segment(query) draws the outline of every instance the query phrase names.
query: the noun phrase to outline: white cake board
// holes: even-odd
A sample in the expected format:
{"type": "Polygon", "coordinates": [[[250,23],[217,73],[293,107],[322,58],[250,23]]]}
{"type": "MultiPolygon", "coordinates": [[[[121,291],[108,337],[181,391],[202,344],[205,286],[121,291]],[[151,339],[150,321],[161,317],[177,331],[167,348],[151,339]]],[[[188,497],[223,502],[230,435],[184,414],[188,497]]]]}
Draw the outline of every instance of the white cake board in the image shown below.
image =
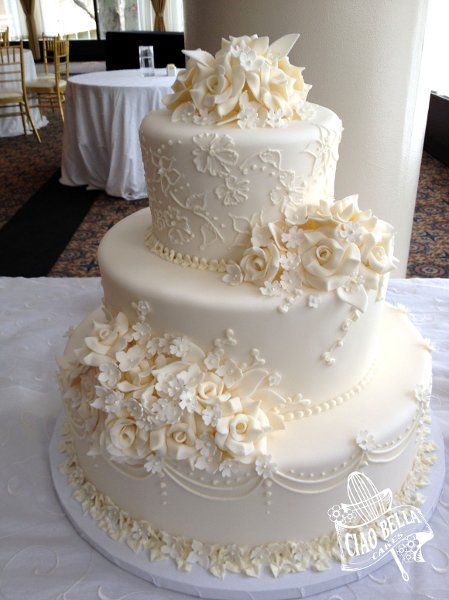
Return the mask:
{"type": "MultiPolygon", "coordinates": [[[[59,472],[59,466],[67,457],[59,451],[65,415],[61,414],[57,421],[50,445],[50,461],[52,478],[57,495],[69,519],[80,536],[99,552],[115,564],[127,571],[150,582],[156,586],[202,598],[217,600],[283,600],[304,598],[345,585],[358,580],[382,567],[392,556],[388,553],[383,560],[362,571],[342,572],[339,563],[334,563],[330,569],[322,572],[305,571],[301,573],[284,575],[276,579],[268,572],[255,579],[238,574],[227,574],[223,580],[217,578],[195,564],[190,572],[179,571],[170,559],[152,562],[148,558],[148,554],[143,551],[136,553],[124,543],[112,540],[100,529],[89,515],[83,513],[80,503],[72,498],[73,489],[68,484],[66,475],[59,472]]],[[[441,431],[434,416],[432,423],[432,439],[437,445],[437,462],[431,469],[429,475],[430,483],[425,489],[426,500],[421,509],[425,517],[429,520],[438,503],[444,482],[445,473],[444,454],[444,442],[441,431]]]]}

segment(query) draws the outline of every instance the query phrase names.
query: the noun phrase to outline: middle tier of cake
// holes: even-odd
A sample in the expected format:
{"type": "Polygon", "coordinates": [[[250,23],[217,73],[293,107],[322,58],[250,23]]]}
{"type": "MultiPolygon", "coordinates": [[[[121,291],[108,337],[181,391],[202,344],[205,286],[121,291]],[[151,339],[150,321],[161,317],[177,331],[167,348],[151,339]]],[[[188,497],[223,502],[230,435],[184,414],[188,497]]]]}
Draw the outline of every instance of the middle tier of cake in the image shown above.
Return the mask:
{"type": "Polygon", "coordinates": [[[143,209],[121,221],[106,234],[99,248],[99,260],[106,306],[114,312],[123,312],[131,319],[135,317],[134,305],[142,300],[150,304],[152,329],[160,336],[167,332],[184,337],[197,345],[206,353],[214,351],[214,342],[226,332],[227,342],[226,353],[234,364],[259,364],[270,373],[270,378],[285,400],[285,420],[291,420],[332,408],[349,400],[368,383],[378,351],[378,334],[383,303],[375,291],[369,289],[367,306],[362,311],[351,298],[342,298],[336,293],[305,289],[287,313],[278,311],[279,299],[262,296],[254,285],[248,283],[234,288],[224,284],[219,273],[187,268],[163,260],[149,251],[145,244],[145,237],[151,221],[149,209],[143,209]]]}

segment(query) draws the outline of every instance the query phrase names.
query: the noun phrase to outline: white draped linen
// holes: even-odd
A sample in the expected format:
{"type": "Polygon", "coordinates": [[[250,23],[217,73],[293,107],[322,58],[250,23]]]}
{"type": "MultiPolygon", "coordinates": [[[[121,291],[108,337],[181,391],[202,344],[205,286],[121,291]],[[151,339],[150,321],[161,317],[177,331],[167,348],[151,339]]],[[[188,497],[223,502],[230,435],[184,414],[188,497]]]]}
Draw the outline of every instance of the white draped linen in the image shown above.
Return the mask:
{"type": "Polygon", "coordinates": [[[70,186],[87,185],[89,189],[103,189],[110,195],[132,200],[147,197],[138,133],[141,121],[150,111],[163,108],[162,99],[170,91],[174,81],[173,77],[164,76],[165,69],[157,69],[155,77],[144,77],[139,70],[128,70],[88,73],[70,78],[67,86],[63,146],[61,183],[70,186]]]}
{"type": "MultiPolygon", "coordinates": [[[[36,600],[177,600],[187,596],[156,588],[108,562],[77,535],[60,508],[53,489],[49,470],[48,445],[61,404],[55,378],[56,368],[55,357],[62,352],[65,341],[63,335],[69,326],[76,326],[84,316],[98,305],[102,297],[99,279],[46,279],[0,278],[0,599],[5,600],[21,600],[25,598],[36,600]]],[[[377,600],[382,597],[397,600],[447,600],[449,587],[449,476],[431,525],[436,536],[423,547],[424,563],[411,563],[409,583],[403,582],[393,561],[371,575],[354,584],[314,596],[314,600],[377,600]]],[[[434,386],[432,407],[445,436],[446,463],[449,455],[449,280],[424,280],[398,280],[391,283],[388,300],[409,306],[412,319],[426,337],[430,338],[436,347],[434,354],[434,386]]]]}
{"type": "MultiPolygon", "coordinates": [[[[20,116],[16,116],[0,119],[0,137],[11,137],[20,135],[24,135],[22,121],[20,116]]],[[[31,50],[24,49],[24,63],[25,79],[28,81],[36,78],[36,69],[34,59],[31,50]]],[[[45,116],[42,116],[38,108],[31,109],[31,114],[36,128],[41,128],[49,123],[45,116]]],[[[4,90],[11,89],[20,89],[20,84],[2,82],[6,78],[2,75],[0,78],[0,89],[4,90]]],[[[18,107],[0,107],[0,115],[2,111],[6,113],[14,112],[18,111],[18,107]]],[[[29,95],[30,104],[35,103],[34,97],[29,95]]],[[[7,52],[6,48],[1,48],[0,52],[7,52]]],[[[12,67],[14,70],[18,67],[12,67]]],[[[31,129],[28,133],[32,133],[31,129]]],[[[2,67],[1,72],[4,72],[2,67]]],[[[29,123],[27,127],[29,130],[29,123]]]]}

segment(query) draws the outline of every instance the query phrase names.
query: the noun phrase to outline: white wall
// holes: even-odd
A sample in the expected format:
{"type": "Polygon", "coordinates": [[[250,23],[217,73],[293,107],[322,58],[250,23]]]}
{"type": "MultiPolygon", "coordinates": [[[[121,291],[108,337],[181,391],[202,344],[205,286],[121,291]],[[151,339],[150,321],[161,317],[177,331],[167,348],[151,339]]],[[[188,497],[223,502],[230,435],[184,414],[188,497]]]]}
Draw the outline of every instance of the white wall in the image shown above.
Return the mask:
{"type": "Polygon", "coordinates": [[[430,89],[444,95],[449,96],[449,35],[448,31],[449,21],[449,0],[430,0],[429,5],[428,27],[426,34],[426,73],[430,89]]]}
{"type": "Polygon", "coordinates": [[[311,100],[334,109],[343,119],[344,129],[336,186],[337,197],[358,192],[362,207],[372,207],[377,214],[393,223],[397,231],[396,254],[401,262],[396,276],[405,276],[428,103],[428,98],[422,76],[422,55],[427,7],[426,0],[184,0],[186,41],[187,49],[200,47],[213,52],[218,48],[222,36],[250,34],[268,35],[273,39],[290,32],[300,32],[302,36],[290,55],[294,64],[306,67],[305,80],[314,86],[309,96],[311,100]]]}

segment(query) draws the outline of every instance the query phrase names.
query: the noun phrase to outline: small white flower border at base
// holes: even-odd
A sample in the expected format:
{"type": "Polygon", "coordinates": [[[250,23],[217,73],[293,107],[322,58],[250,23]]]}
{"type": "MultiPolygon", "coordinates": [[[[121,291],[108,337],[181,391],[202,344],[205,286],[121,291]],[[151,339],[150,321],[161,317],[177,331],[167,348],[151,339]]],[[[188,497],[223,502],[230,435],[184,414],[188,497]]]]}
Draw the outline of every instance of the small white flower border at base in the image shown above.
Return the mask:
{"type": "MultiPolygon", "coordinates": [[[[143,551],[147,553],[150,561],[172,558],[178,569],[189,571],[194,564],[198,564],[216,577],[223,578],[226,572],[239,573],[252,577],[259,576],[264,568],[268,567],[274,577],[289,573],[297,573],[308,569],[319,571],[329,569],[334,561],[338,561],[340,556],[335,533],[324,535],[309,541],[288,542],[249,547],[212,545],[170,534],[152,528],[148,522],[135,520],[87,480],[77,458],[70,427],[66,422],[59,450],[68,457],[60,466],[60,471],[66,475],[70,486],[74,489],[73,498],[80,503],[82,508],[111,539],[125,543],[135,552],[143,551]]],[[[425,498],[418,490],[428,484],[428,473],[436,458],[436,445],[427,439],[422,439],[413,466],[396,499],[400,501],[419,506],[423,503],[425,498]]],[[[269,468],[271,460],[267,459],[266,464],[260,466],[269,468]]]]}

